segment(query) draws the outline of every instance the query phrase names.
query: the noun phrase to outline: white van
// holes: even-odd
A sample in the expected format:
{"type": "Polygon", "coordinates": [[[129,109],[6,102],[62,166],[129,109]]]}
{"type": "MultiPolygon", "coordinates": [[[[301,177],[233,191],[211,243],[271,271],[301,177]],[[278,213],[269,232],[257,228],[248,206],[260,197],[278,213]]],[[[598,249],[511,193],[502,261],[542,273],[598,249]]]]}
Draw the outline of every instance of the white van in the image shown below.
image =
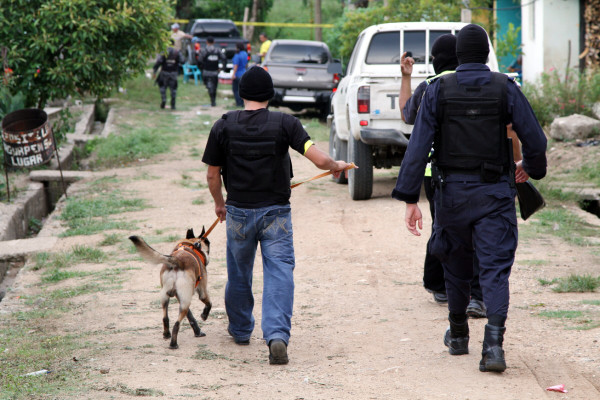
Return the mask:
{"type": "MultiPolygon", "coordinates": [[[[456,34],[467,23],[441,22],[407,22],[405,23],[390,23],[371,26],[361,32],[356,42],[345,73],[332,99],[332,113],[329,117],[330,125],[330,155],[336,159],[355,163],[359,168],[350,171],[348,180],[350,196],[355,200],[369,199],[372,193],[373,177],[373,168],[390,168],[401,164],[413,126],[403,123],[398,105],[401,79],[400,58],[404,51],[410,52],[415,60],[412,77],[412,91],[427,77],[434,75],[434,71],[431,56],[431,48],[434,42],[439,36],[449,33],[456,34]]],[[[498,71],[498,64],[491,42],[488,65],[492,71],[498,71]]],[[[338,183],[346,183],[345,177],[340,177],[338,183]]]]}

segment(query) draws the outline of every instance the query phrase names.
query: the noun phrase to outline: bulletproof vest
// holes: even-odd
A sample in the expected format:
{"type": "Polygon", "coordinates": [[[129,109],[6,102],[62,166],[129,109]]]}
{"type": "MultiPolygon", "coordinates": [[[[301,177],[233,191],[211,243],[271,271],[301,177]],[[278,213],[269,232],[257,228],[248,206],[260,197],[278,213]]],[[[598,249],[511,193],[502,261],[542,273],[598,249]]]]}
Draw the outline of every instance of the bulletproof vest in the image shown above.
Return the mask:
{"type": "Polygon", "coordinates": [[[177,72],[179,67],[178,64],[178,57],[179,53],[176,49],[169,47],[167,56],[163,62],[162,69],[165,72],[177,72]]]}
{"type": "Polygon", "coordinates": [[[458,85],[456,73],[440,76],[440,87],[437,116],[440,128],[436,133],[434,141],[434,162],[436,167],[447,173],[477,173],[479,170],[486,181],[492,181],[508,173],[509,161],[507,145],[506,89],[507,85],[507,76],[499,73],[492,73],[490,83],[486,85],[476,86],[458,85]]]}
{"type": "Polygon", "coordinates": [[[238,122],[240,111],[233,111],[224,115],[223,135],[225,140],[227,156],[226,164],[223,172],[224,182],[229,200],[247,203],[251,203],[271,200],[287,202],[291,194],[290,181],[292,176],[291,161],[288,151],[289,145],[282,135],[282,113],[269,111],[266,123],[255,125],[250,125],[238,122]]]}
{"type": "Polygon", "coordinates": [[[216,71],[219,69],[220,51],[216,47],[212,46],[206,48],[206,51],[203,56],[202,65],[202,69],[209,71],[216,71]]]}

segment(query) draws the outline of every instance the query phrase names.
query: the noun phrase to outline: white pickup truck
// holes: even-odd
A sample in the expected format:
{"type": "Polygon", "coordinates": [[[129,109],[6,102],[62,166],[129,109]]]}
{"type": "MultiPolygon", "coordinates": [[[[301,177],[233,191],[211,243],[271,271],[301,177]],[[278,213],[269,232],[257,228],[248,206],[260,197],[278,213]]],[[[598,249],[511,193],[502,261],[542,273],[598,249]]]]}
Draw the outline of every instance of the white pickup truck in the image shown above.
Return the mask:
{"type": "MultiPolygon", "coordinates": [[[[401,80],[400,57],[405,51],[412,52],[414,62],[411,87],[413,91],[427,77],[434,75],[434,71],[431,56],[431,48],[434,42],[439,36],[449,33],[456,34],[466,24],[453,22],[408,22],[404,23],[390,23],[371,26],[362,31],[357,40],[348,64],[346,73],[341,80],[332,99],[332,113],[328,118],[330,125],[329,149],[331,157],[355,163],[360,168],[350,170],[347,181],[343,176],[336,180],[340,183],[348,183],[352,200],[364,200],[371,198],[373,183],[373,168],[389,168],[400,165],[404,156],[413,126],[403,122],[399,108],[399,92],[401,80]]],[[[498,64],[491,42],[488,65],[492,71],[498,71],[498,64]]]]}

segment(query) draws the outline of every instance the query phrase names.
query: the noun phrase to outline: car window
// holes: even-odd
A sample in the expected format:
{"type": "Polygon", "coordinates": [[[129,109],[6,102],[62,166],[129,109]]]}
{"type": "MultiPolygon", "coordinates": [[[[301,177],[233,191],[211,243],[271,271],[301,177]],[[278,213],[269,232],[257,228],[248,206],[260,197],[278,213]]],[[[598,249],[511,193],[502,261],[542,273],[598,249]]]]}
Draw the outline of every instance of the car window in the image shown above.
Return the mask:
{"type": "Polygon", "coordinates": [[[398,64],[400,61],[400,36],[399,31],[393,31],[389,32],[383,32],[373,35],[368,50],[366,60],[366,64],[398,64]]]}
{"type": "Polygon", "coordinates": [[[204,38],[211,36],[215,38],[222,38],[239,37],[239,33],[235,27],[228,23],[224,23],[212,22],[208,23],[204,22],[199,24],[194,27],[193,36],[204,38]]]}
{"type": "Polygon", "coordinates": [[[452,33],[450,30],[442,31],[444,30],[436,30],[438,31],[431,30],[429,36],[430,34],[429,41],[429,53],[428,51],[429,57],[429,61],[431,64],[433,59],[431,56],[431,50],[436,39],[437,40],[441,35],[452,33]]]}
{"type": "Polygon", "coordinates": [[[412,57],[415,61],[415,63],[425,63],[428,53],[426,47],[426,31],[404,31],[403,51],[412,53],[412,57]]]}
{"type": "Polygon", "coordinates": [[[349,61],[347,74],[351,74],[354,69],[356,62],[358,57],[357,54],[361,46],[362,41],[364,36],[364,34],[360,35],[355,45],[349,61]]]}
{"type": "Polygon", "coordinates": [[[286,63],[301,63],[324,64],[328,63],[328,53],[323,47],[303,44],[278,44],[272,48],[269,57],[270,61],[286,63]]]}

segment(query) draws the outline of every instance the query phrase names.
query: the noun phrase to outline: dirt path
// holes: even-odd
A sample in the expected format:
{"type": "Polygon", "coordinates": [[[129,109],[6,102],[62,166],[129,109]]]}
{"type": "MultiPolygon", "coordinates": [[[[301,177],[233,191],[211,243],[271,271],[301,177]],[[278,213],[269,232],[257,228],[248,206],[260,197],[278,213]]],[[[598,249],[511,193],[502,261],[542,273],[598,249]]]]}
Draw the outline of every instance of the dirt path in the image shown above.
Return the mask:
{"type": "MultiPolygon", "coordinates": [[[[91,399],[125,399],[137,395],[163,393],[165,398],[243,399],[600,399],[600,328],[588,330],[567,330],[559,320],[542,319],[537,315],[540,305],[550,310],[570,309],[585,299],[600,300],[600,293],[558,294],[538,284],[538,278],[550,279],[574,273],[598,273],[598,257],[553,238],[530,239],[520,244],[511,281],[511,305],[505,342],[508,370],[502,375],[478,372],[484,320],[471,320],[470,355],[451,357],[441,342],[447,323],[447,309],[434,303],[421,285],[424,250],[431,222],[425,214],[425,233],[419,238],[411,236],[403,225],[404,206],[389,196],[395,180],[394,173],[380,172],[376,175],[373,199],[363,202],[350,201],[346,186],[324,179],[293,189],[292,202],[296,261],[295,280],[296,286],[292,336],[289,347],[290,364],[286,366],[268,365],[268,349],[262,340],[260,325],[262,278],[260,256],[255,264],[255,314],[257,325],[249,347],[236,346],[227,334],[223,300],[226,278],[224,225],[217,226],[211,235],[212,250],[208,281],[214,309],[202,329],[208,336],[196,339],[186,321],[179,336],[179,350],[170,350],[162,337],[161,312],[158,303],[158,266],[146,264],[131,253],[129,244],[124,242],[109,248],[123,261],[76,266],[82,270],[99,270],[118,266],[136,268],[126,272],[122,289],[75,297],[76,312],[57,323],[48,322],[61,332],[89,332],[90,350],[96,354],[67,354],[66,358],[77,357],[89,380],[84,383],[91,399]],[[569,394],[545,391],[545,387],[565,383],[569,394]],[[547,260],[542,263],[532,263],[527,260],[547,260]]],[[[139,230],[132,232],[117,231],[124,238],[132,234],[148,237],[164,234],[184,236],[186,228],[208,226],[216,219],[208,189],[192,190],[177,183],[184,173],[204,182],[205,172],[200,162],[185,150],[131,167],[106,171],[102,175],[118,177],[135,196],[143,198],[153,207],[123,215],[127,221],[138,221],[139,230]],[[202,198],[205,204],[191,205],[196,198],[202,198]],[[136,179],[143,175],[159,179],[136,179]]],[[[0,307],[6,310],[24,307],[18,296],[36,292],[40,272],[24,269],[0,307]]],[[[104,235],[60,239],[55,251],[67,251],[77,244],[96,245],[104,235]]],[[[294,153],[293,158],[295,176],[299,181],[319,173],[308,161],[294,153]]],[[[42,234],[57,234],[60,223],[51,219],[42,234]]],[[[172,241],[152,245],[161,252],[169,253],[172,241]]],[[[191,305],[197,317],[201,311],[201,302],[196,298],[191,305]]],[[[62,286],[81,284],[81,280],[68,280],[62,286]]],[[[71,186],[73,193],[86,183],[71,186]]],[[[177,307],[171,304],[172,318],[177,307]]]]}

